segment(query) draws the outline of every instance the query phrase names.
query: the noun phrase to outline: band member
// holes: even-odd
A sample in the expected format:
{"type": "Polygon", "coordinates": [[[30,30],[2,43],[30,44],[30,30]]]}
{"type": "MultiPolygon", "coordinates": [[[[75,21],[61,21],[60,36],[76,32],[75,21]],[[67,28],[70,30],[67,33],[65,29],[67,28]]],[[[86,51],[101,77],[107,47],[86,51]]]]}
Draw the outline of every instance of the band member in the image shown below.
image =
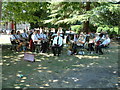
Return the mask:
{"type": "Polygon", "coordinates": [[[47,51],[48,47],[48,40],[46,35],[44,31],[42,31],[41,36],[42,40],[41,38],[41,52],[44,53],[47,51]]]}
{"type": "MultiPolygon", "coordinates": [[[[76,48],[76,53],[78,53],[77,49],[80,48],[80,49],[83,48],[85,43],[86,39],[84,34],[80,34],[78,39],[76,43],[76,47],[75,50],[76,48]]],[[[85,54],[83,53],[85,52],[81,51],[82,54],[85,54]]]]}
{"type": "Polygon", "coordinates": [[[36,32],[35,30],[32,36],[32,39],[35,44],[37,44],[38,40],[39,41],[37,33],[37,29],[36,32]]]}
{"type": "Polygon", "coordinates": [[[17,45],[16,50],[19,51],[21,46],[22,46],[23,43],[19,40],[15,32],[15,30],[13,30],[12,29],[11,34],[10,40],[12,44],[16,44],[17,45]]]}
{"type": "Polygon", "coordinates": [[[28,34],[27,34],[25,29],[24,29],[22,34],[22,38],[26,40],[27,42],[28,40],[28,34]]]}
{"type": "Polygon", "coordinates": [[[42,40],[42,35],[40,34],[40,30],[37,31],[37,36],[39,40],[42,40]]]}
{"type": "Polygon", "coordinates": [[[76,54],[77,52],[77,43],[79,36],[80,35],[75,34],[74,37],[74,41],[72,45],[72,54],[76,54]]]}
{"type": "Polygon", "coordinates": [[[89,39],[88,46],[88,52],[89,50],[90,54],[93,54],[94,48],[93,49],[94,45],[94,42],[95,38],[91,35],[89,39]]]}
{"type": "Polygon", "coordinates": [[[107,47],[110,43],[110,39],[108,35],[106,35],[105,39],[97,48],[97,54],[99,51],[99,54],[103,54],[102,49],[103,48],[107,47]]]}
{"type": "Polygon", "coordinates": [[[20,31],[17,31],[17,35],[16,36],[19,41],[22,42],[25,40],[23,39],[22,39],[20,31]]]}
{"type": "Polygon", "coordinates": [[[59,32],[58,32],[56,37],[54,37],[52,47],[53,53],[55,57],[57,53],[58,55],[58,57],[61,53],[61,49],[63,42],[63,38],[61,37],[59,32]]]}
{"type": "MultiPolygon", "coordinates": [[[[37,45],[39,41],[37,34],[37,30],[35,30],[31,37],[32,39],[31,43],[32,42],[33,42],[33,46],[34,50],[32,51],[35,51],[37,47],[37,45]]],[[[38,52],[38,51],[37,50],[37,52],[38,52]]]]}

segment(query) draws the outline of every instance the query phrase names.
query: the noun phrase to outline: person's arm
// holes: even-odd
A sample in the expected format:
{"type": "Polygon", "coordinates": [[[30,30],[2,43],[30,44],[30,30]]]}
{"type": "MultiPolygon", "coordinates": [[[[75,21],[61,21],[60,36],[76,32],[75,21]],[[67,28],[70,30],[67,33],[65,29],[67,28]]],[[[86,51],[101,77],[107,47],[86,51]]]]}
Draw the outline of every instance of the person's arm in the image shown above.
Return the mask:
{"type": "Polygon", "coordinates": [[[78,40],[79,43],[84,44],[85,43],[85,39],[84,41],[78,40]]]}
{"type": "Polygon", "coordinates": [[[61,36],[60,38],[60,42],[59,46],[62,46],[63,42],[63,38],[61,36]]]}
{"type": "Polygon", "coordinates": [[[53,38],[53,41],[52,46],[54,46],[56,44],[55,41],[56,38],[53,38]]]}
{"type": "Polygon", "coordinates": [[[107,43],[103,46],[105,46],[109,45],[111,41],[109,40],[111,39],[107,39],[106,42],[107,43]]]}

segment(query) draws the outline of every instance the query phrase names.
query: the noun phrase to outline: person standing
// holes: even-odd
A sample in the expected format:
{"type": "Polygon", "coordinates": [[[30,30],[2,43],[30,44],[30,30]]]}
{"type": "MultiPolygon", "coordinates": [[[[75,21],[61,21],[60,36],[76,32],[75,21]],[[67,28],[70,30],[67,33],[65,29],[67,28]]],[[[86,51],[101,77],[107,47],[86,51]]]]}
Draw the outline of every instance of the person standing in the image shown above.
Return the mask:
{"type": "Polygon", "coordinates": [[[61,50],[63,42],[63,38],[61,37],[59,32],[58,32],[56,37],[54,37],[52,46],[52,50],[55,57],[57,53],[58,55],[58,57],[61,53],[61,50]]]}

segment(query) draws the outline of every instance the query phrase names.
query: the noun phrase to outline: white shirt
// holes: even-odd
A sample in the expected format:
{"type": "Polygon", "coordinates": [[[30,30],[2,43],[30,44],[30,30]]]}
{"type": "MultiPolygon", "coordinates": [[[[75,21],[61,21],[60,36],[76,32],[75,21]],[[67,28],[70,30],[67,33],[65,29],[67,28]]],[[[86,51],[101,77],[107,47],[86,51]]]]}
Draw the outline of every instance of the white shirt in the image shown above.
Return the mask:
{"type": "Polygon", "coordinates": [[[26,33],[22,33],[22,37],[25,38],[29,37],[28,36],[28,34],[26,33]]]}
{"type": "Polygon", "coordinates": [[[74,42],[77,42],[78,39],[75,35],[74,38],[74,42]]]}
{"type": "Polygon", "coordinates": [[[42,35],[41,34],[37,34],[38,39],[39,38],[42,38],[42,35]]]}
{"type": "Polygon", "coordinates": [[[105,45],[110,43],[110,38],[107,39],[102,42],[102,45],[105,45]]]}
{"type": "Polygon", "coordinates": [[[32,37],[33,42],[37,40],[38,40],[37,34],[33,34],[32,37]]]}
{"type": "Polygon", "coordinates": [[[57,45],[57,40],[58,40],[58,45],[61,46],[62,46],[63,42],[63,40],[61,36],[59,36],[59,41],[58,38],[58,36],[54,38],[53,41],[53,45],[52,43],[53,47],[56,43],[57,45]]]}
{"type": "Polygon", "coordinates": [[[40,34],[41,38],[46,39],[47,39],[47,38],[46,34],[40,34]]]}
{"type": "Polygon", "coordinates": [[[95,42],[97,42],[100,38],[98,35],[95,39],[95,42]]]}
{"type": "Polygon", "coordinates": [[[21,39],[20,35],[16,35],[17,39],[21,39]]]}
{"type": "MultiPolygon", "coordinates": [[[[80,43],[79,40],[83,42],[84,43],[85,43],[85,38],[83,39],[78,38],[77,45],[78,46],[83,46],[84,44],[80,43]]],[[[83,38],[83,37],[82,36],[82,38],[83,38]]]]}
{"type": "Polygon", "coordinates": [[[14,37],[16,36],[12,35],[10,37],[10,41],[14,41],[12,40],[18,39],[14,37]]]}

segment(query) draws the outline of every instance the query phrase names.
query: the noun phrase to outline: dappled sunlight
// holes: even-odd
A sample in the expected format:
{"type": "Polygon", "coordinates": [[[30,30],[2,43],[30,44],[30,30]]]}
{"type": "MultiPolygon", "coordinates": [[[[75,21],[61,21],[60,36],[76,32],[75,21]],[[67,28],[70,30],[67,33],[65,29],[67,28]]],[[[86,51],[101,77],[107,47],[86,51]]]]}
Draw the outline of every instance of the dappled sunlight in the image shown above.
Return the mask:
{"type": "Polygon", "coordinates": [[[31,85],[27,84],[24,86],[28,87],[31,85]]]}
{"type": "Polygon", "coordinates": [[[6,80],[4,81],[8,80],[8,78],[4,78],[3,76],[3,80],[6,80]]]}
{"type": "Polygon", "coordinates": [[[21,80],[20,82],[25,82],[25,80],[21,80]]]}
{"type": "Polygon", "coordinates": [[[0,63],[0,66],[4,65],[2,64],[4,63],[0,63]]]}
{"type": "Polygon", "coordinates": [[[18,73],[22,73],[22,71],[18,71],[18,73]]]}
{"type": "Polygon", "coordinates": [[[43,70],[36,70],[39,72],[43,72],[43,70]]]}
{"type": "Polygon", "coordinates": [[[101,58],[98,56],[90,56],[86,55],[84,56],[78,55],[76,55],[74,56],[80,59],[84,58],[95,59],[101,58]]]}
{"type": "MultiPolygon", "coordinates": [[[[4,54],[3,58],[3,73],[4,78],[3,79],[3,83],[4,87],[8,86],[9,87],[13,87],[17,89],[22,88],[26,88],[24,87],[31,88],[47,88],[62,87],[66,88],[71,87],[77,88],[84,87],[84,83],[88,83],[90,80],[91,78],[91,83],[94,82],[93,78],[96,78],[98,79],[98,82],[100,82],[99,79],[103,78],[104,77],[109,79],[114,78],[114,76],[115,74],[117,78],[117,72],[118,74],[117,67],[117,62],[116,58],[118,50],[114,49],[110,49],[109,54],[108,53],[103,55],[72,55],[68,56],[64,51],[59,57],[57,56],[53,56],[53,54],[43,53],[36,53],[35,56],[35,62],[25,62],[24,59],[24,53],[22,52],[17,52],[11,53],[9,52],[11,51],[7,52],[11,54],[4,54]],[[23,75],[22,77],[19,75],[23,75]]],[[[86,87],[94,87],[89,85],[89,86],[86,87]]],[[[116,83],[116,80],[113,81],[116,83]]],[[[32,51],[31,54],[33,54],[32,51]]],[[[4,52],[5,53],[8,51],[4,52]]],[[[26,52],[29,53],[31,52],[26,52]]],[[[0,63],[1,64],[2,66],[2,63],[0,63]]]]}
{"type": "Polygon", "coordinates": [[[68,84],[69,82],[64,80],[61,82],[68,84]]]}
{"type": "Polygon", "coordinates": [[[41,53],[39,54],[47,57],[52,57],[54,55],[52,54],[45,53],[41,53]]]}
{"type": "Polygon", "coordinates": [[[9,75],[9,78],[12,78],[13,76],[14,75],[9,75]]]}
{"type": "Polygon", "coordinates": [[[27,66],[32,66],[29,64],[27,64],[27,66]]]}
{"type": "Polygon", "coordinates": [[[24,80],[28,78],[26,77],[21,78],[24,79],[24,80]]]}
{"type": "Polygon", "coordinates": [[[45,72],[51,73],[53,72],[49,70],[45,72]]]}
{"type": "Polygon", "coordinates": [[[23,54],[19,55],[16,57],[23,57],[25,55],[23,54]]]}
{"type": "Polygon", "coordinates": [[[47,69],[49,67],[39,67],[36,69],[47,69]]]}
{"type": "Polygon", "coordinates": [[[22,87],[18,86],[13,87],[16,89],[20,89],[22,87]]]}
{"type": "Polygon", "coordinates": [[[52,80],[52,82],[58,82],[60,80],[52,80]]]}
{"type": "Polygon", "coordinates": [[[85,67],[85,65],[84,64],[80,64],[78,65],[73,65],[71,66],[78,67],[85,67]]]}
{"type": "Polygon", "coordinates": [[[50,86],[48,83],[47,84],[43,84],[43,86],[47,87],[50,86]]]}
{"type": "Polygon", "coordinates": [[[35,59],[36,62],[40,62],[42,60],[38,59],[35,59]]]}

